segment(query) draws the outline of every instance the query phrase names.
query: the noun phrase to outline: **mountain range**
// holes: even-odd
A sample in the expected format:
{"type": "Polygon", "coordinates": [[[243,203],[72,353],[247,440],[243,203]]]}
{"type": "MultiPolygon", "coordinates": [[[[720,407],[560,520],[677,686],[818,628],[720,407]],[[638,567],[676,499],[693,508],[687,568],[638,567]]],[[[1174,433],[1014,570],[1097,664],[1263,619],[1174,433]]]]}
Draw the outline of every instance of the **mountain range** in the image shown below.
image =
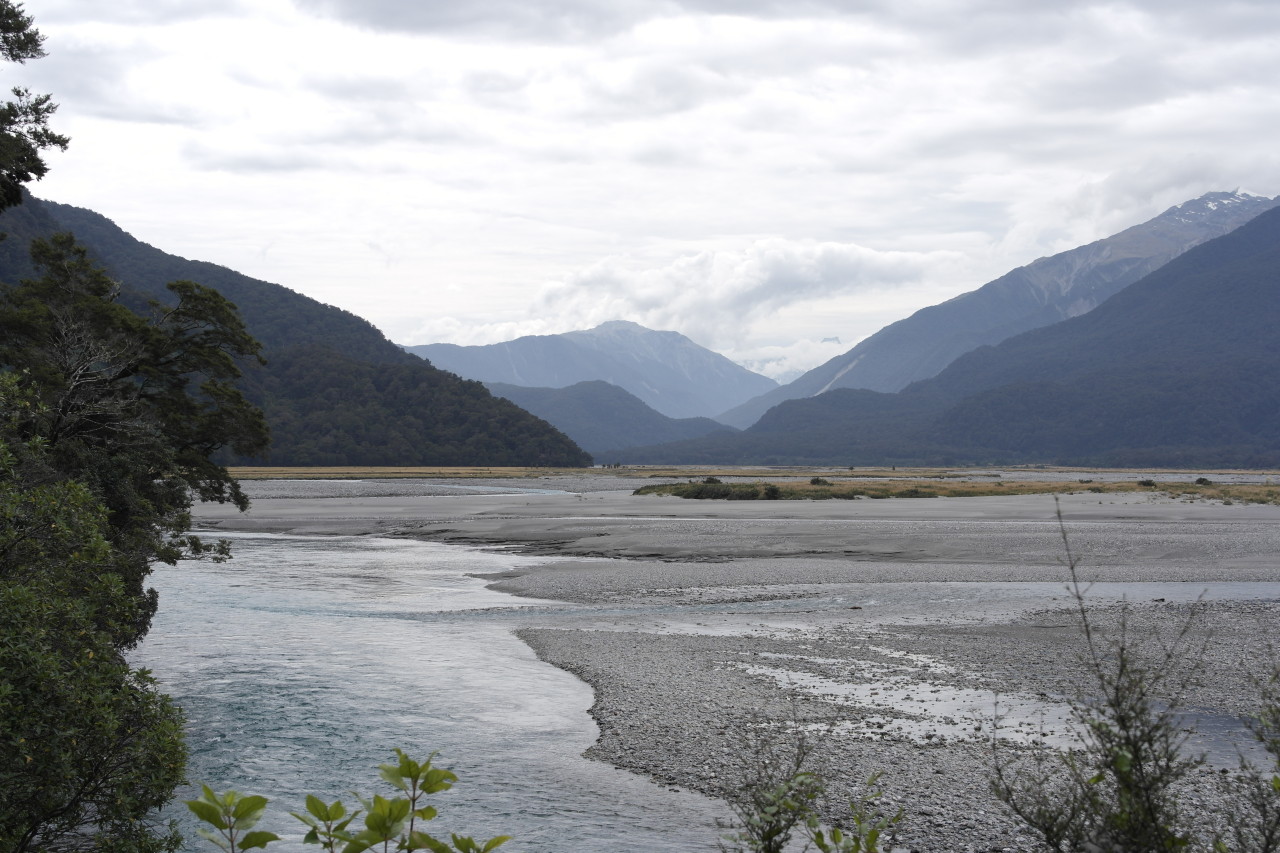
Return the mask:
{"type": "Polygon", "coordinates": [[[27,250],[32,239],[70,230],[89,251],[91,257],[122,283],[124,304],[145,312],[148,300],[167,301],[171,296],[163,285],[173,280],[190,280],[213,288],[237,305],[249,332],[262,343],[267,366],[247,369],[241,384],[248,399],[264,410],[273,436],[267,463],[281,465],[517,465],[578,466],[591,464],[590,457],[560,431],[506,400],[493,397],[480,383],[463,380],[404,352],[368,322],[348,312],[321,303],[279,285],[257,280],[217,265],[180,258],[140,242],[98,213],[29,197],[0,216],[0,230],[8,235],[0,244],[0,282],[13,282],[35,275],[27,250]]]}
{"type": "Polygon", "coordinates": [[[582,382],[600,380],[622,388],[658,412],[675,419],[713,415],[778,386],[773,380],[755,373],[673,331],[655,331],[628,321],[610,321],[591,329],[552,335],[526,336],[507,342],[478,346],[463,346],[439,343],[404,347],[407,351],[431,361],[435,366],[469,379],[525,387],[562,388],[582,382]]]}
{"type": "Polygon", "coordinates": [[[1194,247],[1082,315],[978,348],[958,358],[936,376],[913,384],[897,394],[843,388],[779,404],[745,432],[628,451],[621,461],[677,463],[972,464],[1035,462],[1083,465],[1274,467],[1280,462],[1280,210],[1274,206],[1233,231],[1194,247]]]}
{"type": "Polygon", "coordinates": [[[1020,267],[973,291],[919,311],[876,332],[845,353],[813,369],[789,383],[715,415],[717,420],[746,429],[774,406],[786,400],[811,397],[842,387],[895,392],[916,381],[933,377],[958,357],[983,345],[996,344],[1014,335],[1087,313],[1102,302],[1194,246],[1227,233],[1278,204],[1280,200],[1236,192],[1214,192],[1172,207],[1153,219],[1097,241],[1020,267]]]}
{"type": "Polygon", "coordinates": [[[244,391],[267,415],[275,440],[269,463],[288,465],[589,465],[583,445],[608,462],[802,464],[970,464],[1040,462],[1097,465],[1280,466],[1280,211],[1276,201],[1240,193],[1211,193],[1102,241],[1034,262],[973,291],[891,325],[784,388],[673,332],[656,332],[628,322],[480,347],[424,346],[407,353],[358,316],[216,265],[176,257],[140,242],[95,212],[33,199],[0,215],[0,283],[33,275],[26,249],[31,238],[69,229],[124,287],[123,301],[138,310],[168,296],[164,283],[185,278],[213,287],[239,306],[249,331],[263,343],[269,366],[246,372],[244,391]],[[720,410],[746,421],[752,407],[767,406],[748,429],[739,432],[700,415],[720,410]]]}
{"type": "Polygon", "coordinates": [[[557,427],[601,463],[607,463],[623,449],[636,446],[685,440],[718,432],[733,433],[738,431],[709,418],[674,419],[657,412],[628,391],[600,380],[575,383],[565,388],[534,388],[498,383],[486,383],[495,396],[503,397],[557,427]]]}

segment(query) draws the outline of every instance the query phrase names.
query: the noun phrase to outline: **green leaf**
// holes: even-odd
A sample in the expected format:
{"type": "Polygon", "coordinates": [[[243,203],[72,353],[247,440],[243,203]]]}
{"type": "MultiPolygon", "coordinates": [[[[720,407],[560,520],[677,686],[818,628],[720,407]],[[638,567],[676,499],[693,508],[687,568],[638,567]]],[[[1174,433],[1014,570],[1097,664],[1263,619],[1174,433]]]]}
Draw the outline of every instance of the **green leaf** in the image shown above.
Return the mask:
{"type": "Polygon", "coordinates": [[[270,842],[279,840],[279,836],[273,833],[265,831],[255,831],[246,834],[240,842],[238,847],[242,850],[246,850],[256,848],[265,848],[270,842]]]}
{"type": "Polygon", "coordinates": [[[211,841],[223,850],[230,850],[230,844],[222,836],[217,835],[202,827],[197,827],[196,833],[207,840],[211,841]]]}
{"type": "Polygon", "coordinates": [[[268,803],[268,799],[261,796],[252,795],[237,798],[234,802],[232,810],[232,818],[239,829],[247,829],[253,826],[262,816],[268,803]]]}
{"type": "Polygon", "coordinates": [[[308,794],[306,798],[306,809],[310,814],[323,821],[330,820],[329,807],[318,797],[312,794],[308,794]]]}
{"type": "Polygon", "coordinates": [[[224,830],[228,828],[228,824],[223,818],[220,809],[202,799],[184,801],[189,810],[195,814],[197,818],[218,828],[224,830]]]}

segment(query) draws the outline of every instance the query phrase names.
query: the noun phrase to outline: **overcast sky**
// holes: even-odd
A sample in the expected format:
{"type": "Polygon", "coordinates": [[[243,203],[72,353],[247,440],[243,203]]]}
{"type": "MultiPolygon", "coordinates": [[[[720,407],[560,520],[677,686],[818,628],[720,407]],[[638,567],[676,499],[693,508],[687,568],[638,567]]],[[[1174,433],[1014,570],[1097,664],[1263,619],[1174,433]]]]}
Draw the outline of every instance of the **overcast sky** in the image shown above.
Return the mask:
{"type": "Polygon", "coordinates": [[[1280,195],[1280,3],[1186,0],[1099,3],[1010,0],[117,0],[29,0],[25,6],[47,38],[48,58],[2,69],[5,83],[53,93],[61,106],[54,125],[73,139],[35,194],[99,211],[142,240],[172,253],[225,265],[367,317],[399,343],[485,343],[624,319],[678,332],[772,376],[814,366],[897,318],[980,285],[1009,269],[1118,231],[1206,191],[1226,189],[1280,195]]]}

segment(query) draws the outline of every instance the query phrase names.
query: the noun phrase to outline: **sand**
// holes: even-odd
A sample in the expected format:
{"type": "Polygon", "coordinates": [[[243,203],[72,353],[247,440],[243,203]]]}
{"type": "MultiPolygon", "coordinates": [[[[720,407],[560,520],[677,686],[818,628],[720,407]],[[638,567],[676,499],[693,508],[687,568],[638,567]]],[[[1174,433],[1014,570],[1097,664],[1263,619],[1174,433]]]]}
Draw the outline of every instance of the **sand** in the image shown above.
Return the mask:
{"type": "Polygon", "coordinates": [[[539,565],[489,578],[501,591],[592,606],[561,623],[519,632],[543,659],[578,675],[595,689],[600,738],[588,755],[667,783],[721,796],[739,782],[742,757],[787,718],[807,720],[817,744],[811,760],[829,782],[828,815],[835,818],[870,773],[884,770],[885,806],[906,811],[899,842],[904,850],[1035,850],[1032,841],[989,792],[992,714],[997,698],[1008,716],[1000,730],[1011,756],[1036,737],[1063,738],[1066,703],[1091,685],[1073,599],[1067,590],[1059,507],[1088,592],[1091,618],[1106,638],[1118,635],[1122,618],[1141,653],[1156,662],[1185,625],[1182,639],[1168,676],[1195,675],[1182,696],[1207,729],[1219,725],[1226,734],[1193,742],[1192,750],[1210,750],[1216,766],[1197,772],[1189,797],[1205,823],[1222,786],[1221,766],[1234,764],[1232,734],[1256,704],[1257,681],[1273,668],[1271,644],[1280,611],[1280,507],[1181,501],[1147,494],[1046,496],[790,502],[709,502],[630,494],[643,481],[604,474],[530,481],[406,482],[247,482],[255,506],[245,516],[221,506],[199,507],[198,526],[241,530],[407,536],[556,557],[539,565]]]}

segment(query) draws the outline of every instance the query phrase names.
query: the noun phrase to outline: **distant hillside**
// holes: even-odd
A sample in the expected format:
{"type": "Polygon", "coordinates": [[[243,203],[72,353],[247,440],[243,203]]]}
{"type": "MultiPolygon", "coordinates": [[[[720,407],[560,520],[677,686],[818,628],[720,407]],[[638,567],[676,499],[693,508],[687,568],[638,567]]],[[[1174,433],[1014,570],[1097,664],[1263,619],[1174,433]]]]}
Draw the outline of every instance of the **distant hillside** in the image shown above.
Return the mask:
{"type": "Polygon", "coordinates": [[[750,429],[736,436],[705,438],[662,447],[630,450],[622,462],[818,462],[840,464],[947,464],[1035,462],[1067,464],[1272,467],[1280,464],[1280,209],[1273,209],[1226,235],[1192,249],[1084,315],[968,353],[937,376],[895,394],[843,389],[777,406],[750,429]]]}
{"type": "Polygon", "coordinates": [[[282,465],[526,465],[573,466],[590,464],[590,458],[562,433],[507,401],[492,397],[480,383],[463,381],[403,352],[365,320],[275,284],[256,280],[221,266],[172,256],[137,240],[98,213],[29,197],[27,202],[0,215],[0,230],[10,234],[0,245],[0,281],[16,281],[33,273],[26,251],[33,237],[70,230],[125,288],[124,302],[141,310],[147,299],[167,299],[166,282],[187,279],[216,289],[238,306],[249,330],[263,344],[268,367],[248,370],[242,384],[248,397],[266,412],[273,439],[267,462],[282,465]]]}
{"type": "Polygon", "coordinates": [[[838,388],[862,388],[893,393],[916,381],[932,377],[958,357],[983,345],[995,344],[1014,335],[1086,313],[1116,293],[1192,247],[1229,232],[1280,202],[1250,194],[1217,192],[1177,205],[1151,220],[1104,239],[1021,267],[978,289],[920,311],[877,332],[847,352],[814,369],[790,383],[716,416],[717,420],[744,428],[758,420],[769,408],[786,400],[813,396],[838,388]]]}
{"type": "Polygon", "coordinates": [[[624,388],[656,411],[673,418],[709,416],[777,386],[774,382],[700,346],[677,332],[651,330],[634,323],[614,320],[592,329],[555,335],[528,336],[502,343],[480,346],[432,344],[405,347],[408,351],[431,361],[436,366],[470,379],[528,387],[562,388],[584,381],[600,380],[624,388]]]}
{"type": "Polygon", "coordinates": [[[599,380],[574,384],[566,388],[531,388],[491,382],[487,386],[494,395],[505,398],[552,424],[595,457],[597,462],[608,463],[612,452],[625,448],[695,438],[714,432],[733,433],[733,429],[708,418],[672,419],[648,407],[640,399],[621,388],[599,380]]]}

